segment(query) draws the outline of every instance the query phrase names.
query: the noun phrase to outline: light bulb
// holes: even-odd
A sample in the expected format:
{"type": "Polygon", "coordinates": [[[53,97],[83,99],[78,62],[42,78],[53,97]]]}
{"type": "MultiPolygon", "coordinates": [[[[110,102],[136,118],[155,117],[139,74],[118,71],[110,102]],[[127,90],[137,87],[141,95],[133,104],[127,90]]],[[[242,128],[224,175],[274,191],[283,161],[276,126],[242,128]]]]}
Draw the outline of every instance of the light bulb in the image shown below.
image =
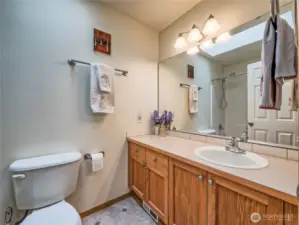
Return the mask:
{"type": "Polygon", "coordinates": [[[201,40],[203,37],[203,36],[200,31],[196,26],[197,25],[193,25],[192,29],[189,34],[188,37],[187,41],[191,43],[197,42],[201,40]]]}
{"type": "Polygon", "coordinates": [[[201,49],[207,49],[213,47],[214,44],[212,40],[208,40],[206,41],[201,43],[200,46],[201,49]]]}
{"type": "Polygon", "coordinates": [[[180,49],[186,47],[184,46],[188,46],[187,45],[186,39],[182,36],[184,35],[180,34],[176,41],[175,45],[173,46],[177,49],[180,49]]]}
{"type": "Polygon", "coordinates": [[[203,34],[209,36],[207,35],[212,35],[217,33],[217,32],[220,28],[220,24],[219,26],[218,22],[213,15],[210,15],[210,16],[206,22],[203,30],[203,34]]]}
{"type": "Polygon", "coordinates": [[[197,46],[193,46],[195,47],[192,47],[187,50],[187,54],[190,55],[194,55],[200,52],[199,51],[199,50],[197,46]]]}
{"type": "Polygon", "coordinates": [[[230,40],[231,38],[231,34],[230,36],[229,32],[226,32],[217,37],[216,42],[217,44],[221,44],[226,42],[230,40]]]}

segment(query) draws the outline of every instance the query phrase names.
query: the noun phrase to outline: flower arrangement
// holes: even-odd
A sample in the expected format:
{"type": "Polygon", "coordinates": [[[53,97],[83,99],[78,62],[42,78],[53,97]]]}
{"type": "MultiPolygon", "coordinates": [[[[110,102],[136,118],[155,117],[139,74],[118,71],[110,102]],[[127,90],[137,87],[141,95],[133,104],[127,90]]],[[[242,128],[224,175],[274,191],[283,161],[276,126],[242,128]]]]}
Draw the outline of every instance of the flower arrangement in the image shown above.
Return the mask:
{"type": "Polygon", "coordinates": [[[166,109],[164,112],[161,116],[160,118],[159,113],[156,109],[156,111],[154,111],[153,116],[153,125],[154,123],[155,127],[160,126],[163,128],[171,129],[170,128],[170,127],[173,121],[173,114],[170,110],[169,113],[166,109]]]}

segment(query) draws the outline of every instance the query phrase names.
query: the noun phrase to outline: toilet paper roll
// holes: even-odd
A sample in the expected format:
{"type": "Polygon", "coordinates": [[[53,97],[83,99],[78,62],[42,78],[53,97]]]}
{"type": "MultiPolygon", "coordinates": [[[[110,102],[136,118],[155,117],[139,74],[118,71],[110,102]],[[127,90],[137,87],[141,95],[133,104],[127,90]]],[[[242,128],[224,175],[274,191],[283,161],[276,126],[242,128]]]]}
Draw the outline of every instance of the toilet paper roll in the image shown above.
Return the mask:
{"type": "Polygon", "coordinates": [[[95,154],[91,154],[92,173],[93,172],[95,172],[100,170],[104,168],[104,157],[103,153],[93,153],[95,154]]]}

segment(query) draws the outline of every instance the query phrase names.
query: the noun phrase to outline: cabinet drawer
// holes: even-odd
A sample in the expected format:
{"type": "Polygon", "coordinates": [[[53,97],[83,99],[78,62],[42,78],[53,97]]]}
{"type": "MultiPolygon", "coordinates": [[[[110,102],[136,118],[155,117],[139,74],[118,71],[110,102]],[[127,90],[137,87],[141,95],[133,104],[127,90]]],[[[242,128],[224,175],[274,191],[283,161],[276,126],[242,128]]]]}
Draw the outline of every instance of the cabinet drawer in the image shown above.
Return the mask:
{"type": "Polygon", "coordinates": [[[142,147],[135,144],[131,143],[130,148],[131,157],[136,161],[140,163],[140,164],[144,164],[145,162],[145,148],[142,147]]]}
{"type": "Polygon", "coordinates": [[[147,149],[146,152],[146,165],[149,169],[153,169],[158,172],[162,174],[168,174],[168,157],[153,151],[147,149]]]}

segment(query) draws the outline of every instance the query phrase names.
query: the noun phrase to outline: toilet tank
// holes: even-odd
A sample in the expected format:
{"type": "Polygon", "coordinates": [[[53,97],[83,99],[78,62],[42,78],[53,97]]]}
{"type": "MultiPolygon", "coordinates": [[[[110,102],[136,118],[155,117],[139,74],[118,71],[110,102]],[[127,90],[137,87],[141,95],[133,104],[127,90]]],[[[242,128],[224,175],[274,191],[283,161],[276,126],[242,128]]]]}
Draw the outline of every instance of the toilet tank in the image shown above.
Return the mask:
{"type": "Polygon", "coordinates": [[[77,152],[71,152],[24,159],[16,161],[9,166],[9,169],[12,173],[12,179],[16,203],[18,209],[23,210],[41,208],[63,200],[74,192],[76,188],[80,162],[81,154],[77,152]]]}

